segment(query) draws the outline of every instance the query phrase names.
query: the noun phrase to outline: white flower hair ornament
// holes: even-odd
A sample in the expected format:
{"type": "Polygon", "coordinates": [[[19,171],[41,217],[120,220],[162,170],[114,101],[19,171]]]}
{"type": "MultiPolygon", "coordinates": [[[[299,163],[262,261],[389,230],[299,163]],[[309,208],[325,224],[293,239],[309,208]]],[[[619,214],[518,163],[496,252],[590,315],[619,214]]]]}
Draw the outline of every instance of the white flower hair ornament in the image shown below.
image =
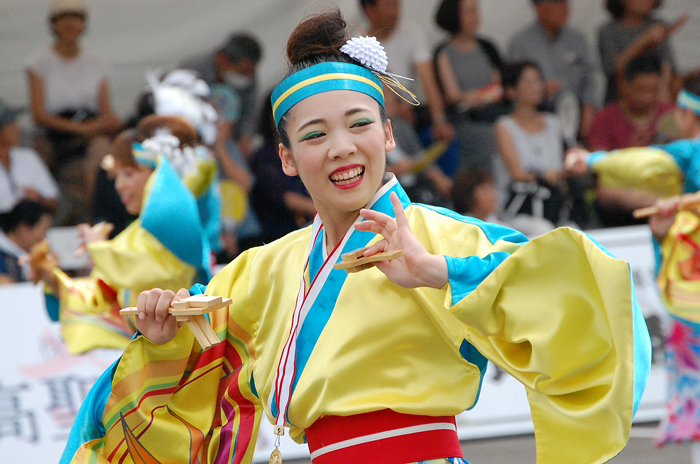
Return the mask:
{"type": "Polygon", "coordinates": [[[398,81],[398,78],[405,79],[411,81],[414,79],[387,72],[388,62],[388,58],[384,48],[375,37],[364,36],[350,38],[339,50],[369,69],[394,93],[409,104],[416,106],[420,104],[417,98],[414,94],[398,81]]]}
{"type": "Polygon", "coordinates": [[[170,130],[166,128],[159,128],[154,132],[153,136],[140,143],[148,158],[155,160],[160,155],[164,156],[169,162],[180,178],[184,178],[189,174],[197,172],[198,168],[197,166],[198,156],[194,148],[187,146],[180,148],[180,140],[172,134],[170,130]]]}
{"type": "Polygon", "coordinates": [[[215,109],[203,99],[209,95],[210,91],[208,85],[191,71],[185,70],[176,70],[168,73],[161,81],[154,72],[147,75],[148,85],[146,89],[153,93],[155,113],[164,116],[178,116],[184,118],[195,127],[205,145],[212,145],[216,141],[217,129],[216,121],[218,117],[215,109]]]}

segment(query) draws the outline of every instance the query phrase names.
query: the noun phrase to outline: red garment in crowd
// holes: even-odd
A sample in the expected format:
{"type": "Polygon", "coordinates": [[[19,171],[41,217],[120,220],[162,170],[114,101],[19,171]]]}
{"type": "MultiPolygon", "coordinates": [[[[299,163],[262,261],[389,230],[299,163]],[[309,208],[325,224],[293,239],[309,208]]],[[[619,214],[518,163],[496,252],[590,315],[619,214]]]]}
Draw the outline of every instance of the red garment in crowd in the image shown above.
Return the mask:
{"type": "Polygon", "coordinates": [[[644,146],[664,142],[658,139],[658,125],[663,116],[674,108],[673,104],[666,102],[658,104],[656,114],[647,127],[643,128],[636,127],[627,117],[619,101],[607,105],[597,113],[586,141],[590,150],[595,151],[599,150],[610,151],[624,148],[644,146]]]}

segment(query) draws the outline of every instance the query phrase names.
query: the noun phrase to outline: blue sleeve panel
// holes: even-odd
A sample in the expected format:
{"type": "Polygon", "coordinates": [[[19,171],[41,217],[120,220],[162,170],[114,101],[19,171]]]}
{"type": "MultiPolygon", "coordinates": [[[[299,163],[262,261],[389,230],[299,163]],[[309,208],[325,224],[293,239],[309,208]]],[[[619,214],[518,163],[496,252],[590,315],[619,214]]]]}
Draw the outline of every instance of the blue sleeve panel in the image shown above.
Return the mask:
{"type": "Polygon", "coordinates": [[[633,409],[633,418],[637,411],[650,374],[652,351],[650,335],[647,326],[636,297],[634,281],[632,275],[632,271],[630,267],[631,294],[631,298],[633,305],[634,353],[634,386],[633,409]]]}
{"type": "Polygon", "coordinates": [[[684,188],[684,193],[694,193],[700,190],[700,140],[696,139],[685,139],[654,147],[665,151],[670,154],[683,173],[685,183],[684,188]]]}
{"type": "Polygon", "coordinates": [[[58,322],[60,313],[59,308],[60,304],[58,299],[54,295],[50,294],[45,294],[45,301],[47,313],[50,319],[54,322],[58,322]]]}
{"type": "Polygon", "coordinates": [[[111,365],[98,379],[88,393],[79,410],[70,432],[67,443],[60,460],[58,464],[69,464],[77,451],[83,444],[91,440],[100,438],[104,436],[105,431],[102,419],[106,405],[112,390],[112,378],[119,362],[120,358],[111,365]]]}
{"type": "Polygon", "coordinates": [[[205,293],[206,287],[205,285],[199,283],[195,283],[189,290],[190,295],[201,295],[205,293]]]}
{"type": "Polygon", "coordinates": [[[448,268],[448,273],[449,281],[452,291],[452,304],[455,305],[480,285],[483,280],[511,254],[504,252],[495,252],[483,258],[476,256],[472,256],[464,258],[445,256],[448,268]]]}
{"type": "Polygon", "coordinates": [[[662,252],[661,245],[657,238],[652,235],[652,242],[654,254],[655,264],[655,276],[658,277],[662,261],[662,252]]]}

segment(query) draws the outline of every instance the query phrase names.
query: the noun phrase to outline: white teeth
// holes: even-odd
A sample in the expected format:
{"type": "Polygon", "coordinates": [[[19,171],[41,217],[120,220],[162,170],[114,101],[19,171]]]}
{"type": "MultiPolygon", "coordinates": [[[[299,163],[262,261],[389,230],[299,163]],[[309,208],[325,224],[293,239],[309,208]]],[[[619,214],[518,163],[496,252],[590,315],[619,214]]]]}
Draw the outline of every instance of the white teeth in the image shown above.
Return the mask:
{"type": "Polygon", "coordinates": [[[333,174],[329,177],[331,181],[338,185],[345,185],[354,182],[356,182],[364,171],[364,168],[358,167],[342,173],[333,174]]]}

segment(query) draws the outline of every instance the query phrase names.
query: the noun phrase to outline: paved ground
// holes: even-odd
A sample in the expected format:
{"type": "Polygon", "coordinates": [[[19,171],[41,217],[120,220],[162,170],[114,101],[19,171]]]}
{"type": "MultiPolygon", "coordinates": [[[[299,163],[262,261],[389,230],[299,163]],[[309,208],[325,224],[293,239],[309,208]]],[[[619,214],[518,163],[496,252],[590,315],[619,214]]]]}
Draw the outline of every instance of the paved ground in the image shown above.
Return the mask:
{"type": "MultiPolygon", "coordinates": [[[[469,460],[471,464],[535,464],[535,445],[534,436],[530,435],[512,437],[480,440],[463,442],[462,446],[465,458],[469,460]]],[[[632,437],[625,450],[610,462],[610,464],[690,464],[689,449],[683,445],[673,445],[658,449],[653,446],[653,438],[655,431],[655,424],[633,427],[632,437]]],[[[310,460],[285,460],[284,464],[309,464],[310,460]]]]}

